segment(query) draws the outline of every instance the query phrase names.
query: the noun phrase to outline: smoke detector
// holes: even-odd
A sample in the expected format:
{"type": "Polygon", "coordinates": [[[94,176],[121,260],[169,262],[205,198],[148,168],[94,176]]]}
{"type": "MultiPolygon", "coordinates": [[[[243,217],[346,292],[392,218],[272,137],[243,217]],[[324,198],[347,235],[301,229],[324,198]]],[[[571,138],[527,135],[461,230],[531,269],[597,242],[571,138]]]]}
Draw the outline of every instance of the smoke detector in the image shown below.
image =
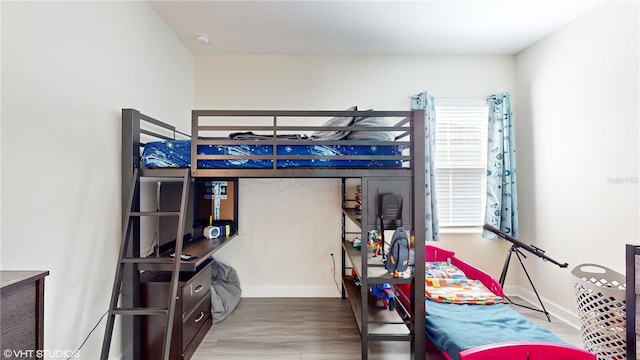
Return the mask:
{"type": "Polygon", "coordinates": [[[211,41],[209,36],[205,34],[201,33],[199,33],[195,35],[195,37],[196,41],[201,44],[206,45],[210,44],[211,41]]]}

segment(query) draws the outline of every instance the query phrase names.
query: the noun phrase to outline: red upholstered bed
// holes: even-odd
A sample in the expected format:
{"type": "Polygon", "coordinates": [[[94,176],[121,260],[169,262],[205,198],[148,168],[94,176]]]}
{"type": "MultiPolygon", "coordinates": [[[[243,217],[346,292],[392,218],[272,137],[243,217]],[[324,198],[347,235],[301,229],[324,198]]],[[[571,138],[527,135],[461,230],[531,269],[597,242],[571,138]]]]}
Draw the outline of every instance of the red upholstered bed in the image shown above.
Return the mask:
{"type": "MultiPolygon", "coordinates": [[[[566,343],[547,330],[538,326],[505,304],[500,303],[494,304],[490,301],[483,305],[458,304],[447,301],[427,299],[427,296],[416,297],[416,301],[426,301],[426,315],[425,320],[427,336],[426,341],[442,352],[446,359],[461,360],[482,360],[486,359],[497,360],[503,359],[508,360],[526,359],[530,360],[573,359],[579,360],[596,359],[595,355],[566,343]]],[[[487,273],[455,257],[455,253],[428,244],[425,248],[425,260],[428,270],[432,264],[446,263],[463,272],[464,279],[478,280],[492,293],[500,297],[504,297],[503,291],[497,280],[487,273]]],[[[408,309],[413,296],[409,285],[397,285],[397,297],[408,309]]],[[[425,274],[428,283],[430,274],[425,274]]],[[[430,293],[428,285],[426,293],[430,293]]]]}
{"type": "Polygon", "coordinates": [[[535,360],[591,360],[596,359],[595,355],[569,345],[556,344],[540,342],[523,341],[521,342],[505,342],[481,346],[460,352],[460,360],[488,360],[511,359],[516,360],[520,359],[535,360]]]}

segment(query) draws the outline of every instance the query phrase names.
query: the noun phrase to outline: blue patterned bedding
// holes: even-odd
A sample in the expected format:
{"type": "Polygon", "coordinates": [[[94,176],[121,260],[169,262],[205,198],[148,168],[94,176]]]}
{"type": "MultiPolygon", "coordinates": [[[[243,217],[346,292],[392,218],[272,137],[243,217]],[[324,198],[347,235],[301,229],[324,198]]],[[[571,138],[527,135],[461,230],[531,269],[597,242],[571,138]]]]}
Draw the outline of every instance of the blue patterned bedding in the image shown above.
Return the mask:
{"type": "MultiPolygon", "coordinates": [[[[371,145],[277,145],[277,155],[329,155],[331,159],[285,159],[277,161],[277,168],[314,167],[365,168],[375,168],[402,167],[402,160],[375,159],[376,156],[402,156],[402,146],[385,145],[381,146],[371,145]],[[340,159],[340,155],[363,155],[371,158],[366,160],[350,160],[340,159]]],[[[186,168],[191,166],[191,140],[172,140],[171,141],[151,142],[146,144],[142,156],[143,165],[149,168],[186,168]]],[[[200,145],[198,149],[199,155],[273,155],[273,147],[269,145],[200,145]]],[[[233,169],[252,168],[256,169],[273,167],[273,161],[266,159],[247,159],[232,159],[198,160],[198,168],[233,169]]]]}

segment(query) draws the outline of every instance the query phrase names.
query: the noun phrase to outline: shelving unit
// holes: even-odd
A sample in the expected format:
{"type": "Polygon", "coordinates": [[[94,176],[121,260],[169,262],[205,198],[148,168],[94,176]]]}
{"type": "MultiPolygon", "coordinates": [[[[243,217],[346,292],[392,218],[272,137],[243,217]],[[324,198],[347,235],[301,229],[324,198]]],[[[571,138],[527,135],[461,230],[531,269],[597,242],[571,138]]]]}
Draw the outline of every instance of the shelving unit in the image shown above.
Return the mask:
{"type": "Polygon", "coordinates": [[[399,303],[395,312],[379,307],[369,288],[371,284],[412,284],[418,281],[424,282],[424,277],[416,276],[415,266],[411,266],[411,276],[407,278],[395,278],[384,269],[383,256],[374,256],[373,250],[367,246],[368,230],[380,229],[374,214],[377,214],[379,194],[393,193],[402,194],[407,201],[403,206],[403,226],[412,230],[413,219],[411,217],[413,207],[411,193],[411,179],[402,177],[374,178],[361,177],[360,181],[362,189],[362,208],[359,214],[350,205],[356,201],[347,197],[347,178],[342,178],[342,273],[343,297],[349,301],[357,324],[361,334],[362,344],[362,359],[366,360],[369,355],[369,341],[408,341],[418,343],[417,337],[423,336],[424,332],[415,333],[416,320],[410,315],[415,313],[415,309],[404,309],[399,303]],[[362,241],[360,249],[355,248],[346,235],[358,235],[362,241]],[[354,271],[361,285],[356,284],[350,272],[354,271]],[[358,228],[359,232],[349,230],[353,227],[358,228]]]}

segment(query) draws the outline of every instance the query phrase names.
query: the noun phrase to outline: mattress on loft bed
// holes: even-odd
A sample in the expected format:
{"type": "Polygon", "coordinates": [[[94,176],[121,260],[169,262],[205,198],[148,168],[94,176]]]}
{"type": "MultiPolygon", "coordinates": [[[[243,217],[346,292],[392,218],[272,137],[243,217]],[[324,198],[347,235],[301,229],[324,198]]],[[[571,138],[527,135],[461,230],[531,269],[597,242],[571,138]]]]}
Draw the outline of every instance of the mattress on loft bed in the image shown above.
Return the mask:
{"type": "MultiPolygon", "coordinates": [[[[324,168],[328,167],[351,168],[394,168],[403,166],[402,160],[375,159],[376,156],[401,156],[403,147],[390,145],[277,145],[277,155],[323,155],[330,156],[330,159],[286,159],[277,161],[277,168],[315,167],[324,168]],[[364,155],[372,158],[367,160],[350,160],[338,159],[342,155],[364,155]]],[[[149,168],[185,168],[190,167],[191,157],[191,140],[170,140],[168,141],[152,142],[145,144],[142,156],[143,164],[149,168]]],[[[199,145],[198,149],[199,155],[273,155],[273,147],[269,145],[199,145]]],[[[198,168],[221,169],[236,169],[251,168],[256,169],[273,167],[272,160],[242,159],[219,159],[214,160],[198,160],[198,168]]]]}

